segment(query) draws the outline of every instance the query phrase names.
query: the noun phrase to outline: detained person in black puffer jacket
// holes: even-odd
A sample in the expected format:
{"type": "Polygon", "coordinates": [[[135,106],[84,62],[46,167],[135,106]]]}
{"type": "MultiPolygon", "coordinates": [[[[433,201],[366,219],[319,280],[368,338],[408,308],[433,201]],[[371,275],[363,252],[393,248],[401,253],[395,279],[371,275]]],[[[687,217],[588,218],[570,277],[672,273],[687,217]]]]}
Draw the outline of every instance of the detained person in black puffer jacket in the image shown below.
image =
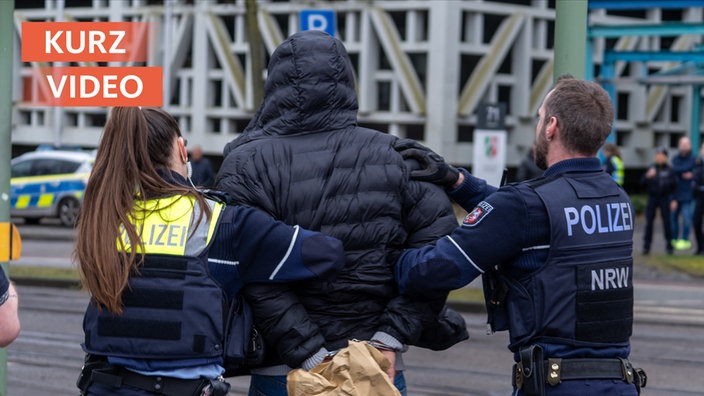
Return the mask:
{"type": "Polygon", "coordinates": [[[389,374],[405,395],[401,353],[407,345],[416,345],[436,350],[444,349],[468,337],[463,319],[457,313],[444,307],[444,301],[414,301],[399,296],[395,284],[393,266],[404,248],[424,246],[453,231],[458,226],[451,205],[442,189],[432,184],[409,180],[411,168],[395,150],[396,137],[356,125],[358,107],[352,66],[342,42],[320,31],[307,31],[293,35],[277,48],[270,59],[263,103],[243,133],[225,147],[225,157],[216,182],[217,188],[231,193],[237,202],[257,207],[288,224],[295,224],[341,239],[346,252],[346,264],[335,282],[305,282],[287,286],[253,285],[243,289],[254,310],[256,324],[266,340],[268,360],[263,367],[253,369],[249,395],[286,396],[285,377],[290,368],[302,367],[308,370],[321,362],[327,353],[346,346],[349,339],[376,341],[392,364],[389,374]]]}

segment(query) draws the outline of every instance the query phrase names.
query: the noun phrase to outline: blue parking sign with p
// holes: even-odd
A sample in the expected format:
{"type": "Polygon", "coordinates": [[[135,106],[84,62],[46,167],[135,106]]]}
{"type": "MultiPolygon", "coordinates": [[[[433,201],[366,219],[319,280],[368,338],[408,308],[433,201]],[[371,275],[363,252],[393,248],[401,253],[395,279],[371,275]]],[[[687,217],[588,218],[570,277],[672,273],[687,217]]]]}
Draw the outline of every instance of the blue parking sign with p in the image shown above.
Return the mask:
{"type": "Polygon", "coordinates": [[[331,10],[301,10],[299,15],[300,19],[300,31],[313,30],[320,30],[324,31],[332,36],[335,36],[335,11],[331,10]]]}

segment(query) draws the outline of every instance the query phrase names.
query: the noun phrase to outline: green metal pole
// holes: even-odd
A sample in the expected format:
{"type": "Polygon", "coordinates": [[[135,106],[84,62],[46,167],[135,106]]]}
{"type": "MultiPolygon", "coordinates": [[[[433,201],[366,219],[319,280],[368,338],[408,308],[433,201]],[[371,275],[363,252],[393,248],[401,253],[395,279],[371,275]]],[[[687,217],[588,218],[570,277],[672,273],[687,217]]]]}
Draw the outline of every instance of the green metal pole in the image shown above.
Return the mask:
{"type": "Polygon", "coordinates": [[[250,63],[252,78],[252,100],[253,108],[256,109],[263,100],[263,88],[264,84],[262,71],[267,67],[264,64],[264,52],[265,50],[257,18],[258,8],[256,0],[246,0],[245,5],[246,14],[245,15],[246,26],[250,51],[250,63]]]}
{"type": "Polygon", "coordinates": [[[565,74],[570,74],[576,78],[585,79],[585,63],[587,31],[587,0],[556,0],[555,40],[554,51],[554,81],[558,77],[565,74]]]}
{"type": "MultiPolygon", "coordinates": [[[[13,16],[14,12],[14,1],[0,1],[0,223],[5,227],[9,224],[10,218],[10,174],[11,140],[12,91],[13,51],[13,42],[15,37],[13,16]]],[[[0,351],[0,395],[7,396],[7,352],[3,347],[0,351]]],[[[7,274],[9,264],[8,261],[1,261],[0,265],[7,274]]],[[[12,237],[8,228],[7,238],[12,237]]]]}

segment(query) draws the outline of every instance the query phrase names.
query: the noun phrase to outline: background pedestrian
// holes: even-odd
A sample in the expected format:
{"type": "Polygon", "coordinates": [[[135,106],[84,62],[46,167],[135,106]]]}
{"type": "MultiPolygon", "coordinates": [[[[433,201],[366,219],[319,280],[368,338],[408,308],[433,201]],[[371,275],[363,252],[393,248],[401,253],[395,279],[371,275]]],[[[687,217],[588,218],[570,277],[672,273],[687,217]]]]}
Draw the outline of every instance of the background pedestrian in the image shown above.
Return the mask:
{"type": "Polygon", "coordinates": [[[693,177],[695,206],[693,218],[693,224],[697,246],[696,245],[695,255],[704,255],[704,246],[703,225],[702,223],[704,215],[704,144],[701,145],[699,157],[697,159],[693,174],[693,177]]]}
{"type": "Polygon", "coordinates": [[[684,136],[679,139],[678,146],[678,153],[672,158],[672,165],[677,178],[677,186],[675,194],[675,202],[671,208],[671,223],[674,248],[678,250],[687,250],[691,248],[691,243],[689,239],[692,217],[693,189],[692,191],[693,174],[696,158],[692,152],[691,141],[688,137],[684,136]],[[680,217],[682,226],[680,230],[680,217]]]}
{"type": "Polygon", "coordinates": [[[203,188],[210,188],[213,186],[215,175],[211,161],[208,158],[204,157],[201,146],[197,145],[192,148],[190,159],[192,171],[192,173],[190,177],[195,186],[203,188]]]}
{"type": "Polygon", "coordinates": [[[602,150],[605,157],[604,167],[606,174],[607,172],[618,185],[624,186],[625,170],[620,151],[616,145],[612,143],[605,143],[602,150]]]}
{"type": "Polygon", "coordinates": [[[538,177],[542,176],[543,170],[538,167],[535,163],[534,159],[535,151],[535,145],[532,145],[529,151],[523,159],[517,171],[516,177],[516,181],[523,181],[532,179],[538,177]]]}
{"type": "Polygon", "coordinates": [[[657,148],[654,158],[654,162],[642,176],[641,182],[646,188],[648,196],[647,200],[645,216],[646,224],[643,243],[643,249],[642,253],[646,255],[650,253],[656,212],[659,209],[662,222],[664,236],[666,243],[666,252],[671,255],[673,252],[670,209],[675,201],[674,193],[677,187],[677,182],[675,172],[668,162],[668,153],[666,148],[657,148]]]}

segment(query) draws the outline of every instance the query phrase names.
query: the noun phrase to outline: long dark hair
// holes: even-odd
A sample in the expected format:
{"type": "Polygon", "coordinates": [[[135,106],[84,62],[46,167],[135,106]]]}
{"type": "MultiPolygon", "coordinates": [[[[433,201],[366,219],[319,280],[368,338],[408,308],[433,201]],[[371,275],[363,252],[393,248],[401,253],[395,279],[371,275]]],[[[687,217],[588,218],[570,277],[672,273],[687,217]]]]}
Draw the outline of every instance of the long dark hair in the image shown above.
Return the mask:
{"type": "Polygon", "coordinates": [[[136,228],[133,224],[135,201],[143,201],[150,197],[164,197],[178,195],[194,196],[209,217],[209,212],[202,197],[192,188],[171,184],[156,171],[169,172],[176,141],[181,135],[178,124],[172,116],[158,108],[116,107],[112,111],[104,129],[98,149],[94,166],[87,184],[79,220],[75,254],[84,287],[88,289],[98,304],[117,314],[122,312],[121,295],[127,285],[130,273],[137,269],[143,258],[143,246],[136,228]],[[126,249],[120,235],[123,226],[132,248],[126,249]]]}

